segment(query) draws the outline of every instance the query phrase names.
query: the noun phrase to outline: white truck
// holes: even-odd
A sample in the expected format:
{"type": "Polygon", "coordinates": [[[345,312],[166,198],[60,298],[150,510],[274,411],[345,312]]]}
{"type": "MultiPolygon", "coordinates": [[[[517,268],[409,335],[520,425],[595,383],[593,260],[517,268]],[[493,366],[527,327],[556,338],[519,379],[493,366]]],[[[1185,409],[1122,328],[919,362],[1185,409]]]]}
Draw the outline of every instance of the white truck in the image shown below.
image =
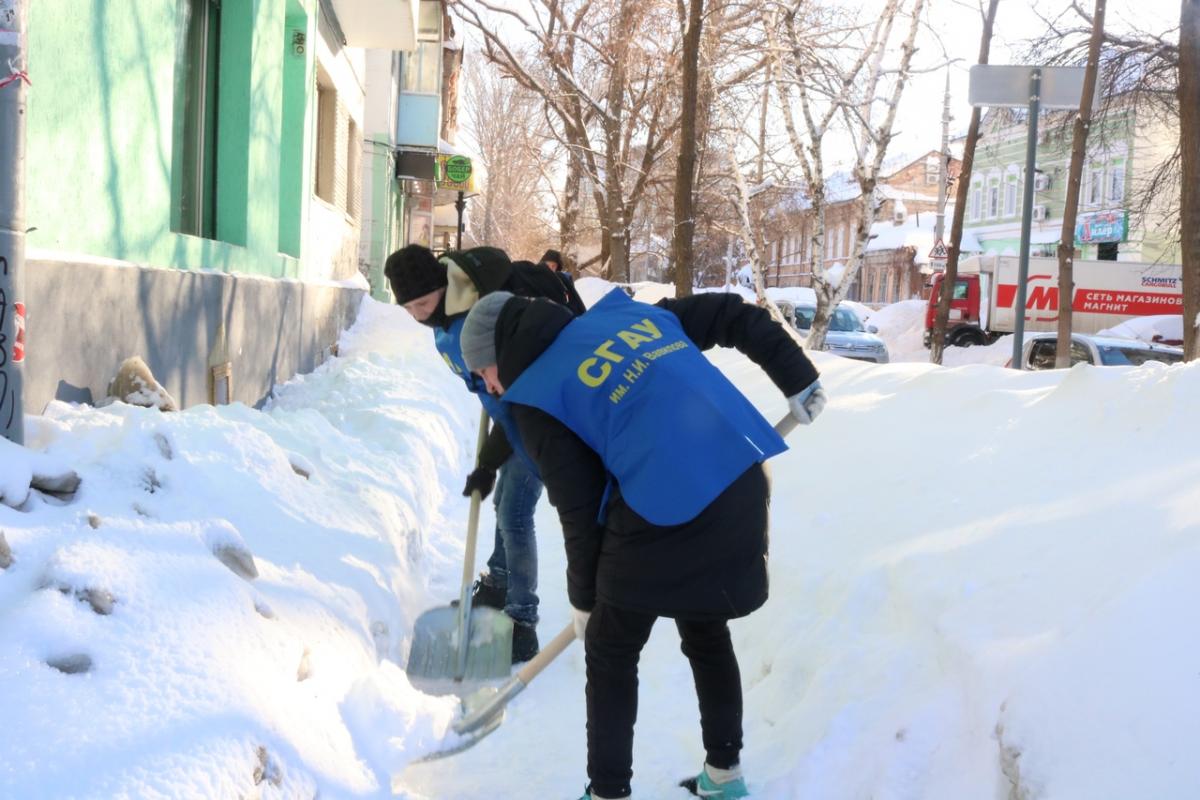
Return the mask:
{"type": "MultiPolygon", "coordinates": [[[[1182,314],[1181,265],[1109,261],[1076,261],[1074,265],[1074,292],[1071,301],[1073,311],[1072,330],[1078,333],[1095,333],[1135,317],[1154,315],[1182,314]]],[[[962,260],[953,292],[946,334],[946,342],[954,347],[990,344],[1001,335],[1014,333],[1019,258],[1015,256],[982,255],[962,260]]],[[[1058,258],[1030,258],[1025,315],[1025,330],[1029,332],[1056,331],[1060,307],[1058,258]]],[[[929,344],[944,272],[933,277],[933,287],[926,313],[925,344],[929,344]]]]}

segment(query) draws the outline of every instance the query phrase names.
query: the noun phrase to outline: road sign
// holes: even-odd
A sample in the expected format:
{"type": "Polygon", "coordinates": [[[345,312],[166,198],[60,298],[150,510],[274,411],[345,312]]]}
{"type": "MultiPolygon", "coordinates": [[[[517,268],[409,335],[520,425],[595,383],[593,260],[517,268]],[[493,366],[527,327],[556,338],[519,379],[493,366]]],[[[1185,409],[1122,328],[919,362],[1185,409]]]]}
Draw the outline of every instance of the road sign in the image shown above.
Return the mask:
{"type": "Polygon", "coordinates": [[[948,260],[948,250],[944,243],[941,239],[938,239],[929,253],[928,258],[935,261],[943,261],[948,260]]]}
{"type": "MultiPolygon", "coordinates": [[[[969,101],[972,106],[1005,107],[1027,107],[1030,102],[1030,86],[1033,69],[1041,70],[1041,82],[1039,102],[1040,108],[1075,109],[1079,107],[1083,91],[1085,67],[1071,67],[989,65],[975,65],[970,68],[969,101]]],[[[1100,81],[1097,81],[1093,107],[1098,107],[1100,81]]]]}

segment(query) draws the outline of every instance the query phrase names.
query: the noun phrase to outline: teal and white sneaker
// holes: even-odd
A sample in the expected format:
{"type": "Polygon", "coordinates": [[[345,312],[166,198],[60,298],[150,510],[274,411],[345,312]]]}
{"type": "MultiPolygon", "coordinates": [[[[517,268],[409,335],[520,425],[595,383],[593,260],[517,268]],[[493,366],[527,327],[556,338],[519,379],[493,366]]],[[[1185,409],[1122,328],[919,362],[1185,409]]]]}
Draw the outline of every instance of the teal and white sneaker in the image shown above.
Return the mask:
{"type": "Polygon", "coordinates": [[[696,777],[683,781],[679,784],[694,796],[719,800],[731,800],[748,797],[749,793],[744,780],[737,766],[731,770],[719,770],[706,765],[696,777]],[[714,780],[714,774],[720,781],[714,780]]]}

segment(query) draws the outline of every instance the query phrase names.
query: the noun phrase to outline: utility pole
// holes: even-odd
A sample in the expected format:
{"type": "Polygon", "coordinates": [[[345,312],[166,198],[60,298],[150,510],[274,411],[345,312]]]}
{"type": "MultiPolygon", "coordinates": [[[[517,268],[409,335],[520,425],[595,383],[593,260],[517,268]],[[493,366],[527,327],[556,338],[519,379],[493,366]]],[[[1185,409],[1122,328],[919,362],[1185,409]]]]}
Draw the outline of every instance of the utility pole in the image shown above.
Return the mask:
{"type": "Polygon", "coordinates": [[[943,243],[945,210],[948,192],[950,155],[949,150],[949,128],[951,120],[950,103],[950,76],[947,68],[945,87],[940,158],[938,201],[935,231],[935,241],[943,243]]]}
{"type": "Polygon", "coordinates": [[[22,280],[25,258],[24,184],[25,88],[28,78],[24,71],[26,0],[0,0],[0,146],[0,276],[0,435],[18,444],[24,444],[23,409],[23,364],[25,356],[25,311],[22,280]]]}

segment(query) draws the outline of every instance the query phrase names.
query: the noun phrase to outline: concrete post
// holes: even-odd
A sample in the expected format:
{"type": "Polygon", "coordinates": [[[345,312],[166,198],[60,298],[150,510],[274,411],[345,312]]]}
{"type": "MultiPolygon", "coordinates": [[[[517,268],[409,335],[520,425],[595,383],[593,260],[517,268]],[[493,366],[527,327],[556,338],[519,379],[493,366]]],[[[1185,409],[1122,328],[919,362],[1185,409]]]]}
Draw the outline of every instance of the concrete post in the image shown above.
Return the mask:
{"type": "Polygon", "coordinates": [[[0,435],[18,444],[24,444],[23,409],[23,364],[25,356],[25,310],[22,291],[25,235],[24,204],[25,109],[27,77],[24,70],[26,0],[0,0],[0,435]]]}

